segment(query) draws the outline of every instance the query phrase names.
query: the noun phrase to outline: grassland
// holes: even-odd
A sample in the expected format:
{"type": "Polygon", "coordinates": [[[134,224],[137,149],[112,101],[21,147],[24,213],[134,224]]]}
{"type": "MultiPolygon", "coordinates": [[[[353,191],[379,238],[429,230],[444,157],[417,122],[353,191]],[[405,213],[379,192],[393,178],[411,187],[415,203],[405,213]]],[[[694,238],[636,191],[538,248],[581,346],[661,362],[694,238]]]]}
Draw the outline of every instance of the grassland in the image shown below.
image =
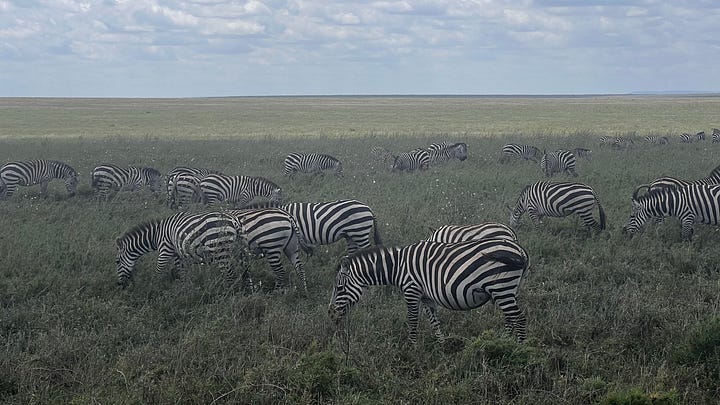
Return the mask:
{"type": "MultiPolygon", "coordinates": [[[[40,198],[38,188],[22,188],[11,200],[0,202],[0,348],[0,403],[501,403],[554,404],[645,400],[657,403],[714,403],[720,394],[720,273],[719,228],[698,225],[693,243],[682,243],[678,221],[670,220],[630,240],[620,234],[635,186],[665,174],[699,179],[719,164],[720,144],[678,144],[677,134],[719,127],[720,97],[625,97],[561,98],[239,98],[165,100],[0,99],[0,161],[48,157],[70,163],[84,175],[77,198],[66,199],[61,184],[51,184],[49,198],[40,198]],[[530,253],[533,267],[520,295],[528,318],[528,341],[520,346],[504,336],[501,312],[489,305],[473,312],[438,312],[449,340],[438,345],[423,318],[417,347],[406,343],[405,306],[397,290],[372,287],[339,330],[328,320],[327,307],[337,262],[344,251],[343,243],[321,248],[306,261],[310,294],[261,292],[250,295],[227,291],[217,271],[194,266],[185,281],[153,276],[154,255],[141,261],[133,285],[123,291],[116,286],[113,240],[137,222],[171,214],[161,199],[148,193],[123,194],[105,205],[92,200],[88,173],[97,163],[144,164],[166,171],[179,164],[204,166],[235,174],[263,175],[277,181],[290,201],[312,201],[357,197],[375,210],[385,243],[397,246],[427,237],[429,226],[508,220],[507,208],[526,184],[541,178],[539,167],[530,163],[498,164],[498,150],[507,141],[527,142],[545,149],[587,147],[594,149],[594,161],[578,163],[579,180],[595,188],[608,215],[608,229],[597,236],[582,228],[577,218],[547,219],[540,230],[526,224],[518,229],[520,241],[530,253]],[[376,144],[398,152],[444,139],[468,142],[470,159],[414,174],[395,174],[371,164],[367,151],[376,144]],[[334,154],[344,162],[345,178],[281,178],[281,159],[291,151],[315,151],[334,154]],[[660,134],[673,138],[670,146],[615,150],[598,146],[597,137],[607,135],[660,134]]],[[[262,259],[253,265],[254,278],[272,286],[272,277],[262,259]]]]}

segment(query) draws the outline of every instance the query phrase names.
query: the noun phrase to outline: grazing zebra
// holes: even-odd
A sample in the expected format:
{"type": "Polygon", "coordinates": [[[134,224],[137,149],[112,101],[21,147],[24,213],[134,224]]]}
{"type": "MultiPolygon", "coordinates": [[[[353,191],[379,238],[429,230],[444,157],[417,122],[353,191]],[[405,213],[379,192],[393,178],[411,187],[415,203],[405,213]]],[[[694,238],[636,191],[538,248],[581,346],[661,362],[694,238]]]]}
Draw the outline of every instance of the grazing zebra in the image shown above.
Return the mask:
{"type": "Polygon", "coordinates": [[[716,128],[713,129],[712,138],[712,142],[715,143],[720,143],[720,129],[716,128]]]}
{"type": "Polygon", "coordinates": [[[324,154],[315,154],[291,153],[285,158],[284,165],[284,175],[292,177],[298,172],[324,175],[324,170],[333,170],[336,176],[342,176],[342,163],[336,158],[332,156],[324,154]]]}
{"type": "MultiPolygon", "coordinates": [[[[233,283],[235,276],[233,264],[240,259],[244,262],[242,228],[237,219],[232,215],[220,212],[210,212],[200,214],[178,213],[164,219],[145,222],[132,228],[116,240],[118,284],[124,287],[132,280],[136,261],[145,254],[152,251],[158,251],[156,274],[161,274],[172,265],[178,266],[185,262],[215,262],[225,274],[228,283],[233,283]]],[[[252,282],[246,267],[242,278],[251,286],[252,282]]]]}
{"type": "Polygon", "coordinates": [[[305,244],[303,236],[292,217],[285,210],[270,208],[264,209],[229,210],[224,212],[236,217],[241,226],[244,238],[252,252],[264,254],[275,276],[275,289],[283,288],[286,278],[286,274],[280,256],[284,253],[295,269],[302,285],[303,290],[307,293],[307,284],[302,261],[300,260],[299,249],[309,252],[309,248],[305,244]]]}
{"type": "Polygon", "coordinates": [[[579,175],[575,172],[576,160],[575,155],[566,150],[559,150],[549,153],[544,153],[540,162],[541,169],[547,177],[551,177],[556,173],[569,173],[576,177],[579,175]]]}
{"type": "Polygon", "coordinates": [[[512,211],[509,224],[514,227],[518,225],[520,218],[526,211],[537,227],[543,216],[560,217],[576,214],[582,219],[584,225],[599,231],[605,229],[606,221],[605,213],[593,189],[583,183],[557,182],[537,182],[526,186],[521,193],[512,211]],[[599,224],[593,217],[593,210],[596,205],[599,211],[599,224]]]}
{"type": "Polygon", "coordinates": [[[455,158],[461,161],[467,160],[467,145],[464,143],[452,143],[445,141],[431,144],[427,149],[430,155],[430,165],[434,165],[443,164],[450,160],[455,158]]]}
{"type": "Polygon", "coordinates": [[[510,144],[505,144],[502,148],[501,152],[500,163],[504,163],[513,158],[518,159],[531,160],[535,162],[539,161],[541,157],[540,149],[530,145],[510,144]]]}
{"type": "Polygon", "coordinates": [[[691,241],[694,231],[693,224],[697,222],[707,224],[720,225],[720,185],[691,184],[683,187],[675,188],[659,188],[651,189],[644,195],[638,196],[639,190],[649,186],[643,185],[638,187],[633,194],[633,200],[632,212],[627,222],[623,228],[623,233],[634,234],[652,217],[678,217],[682,225],[681,235],[684,241],[691,241]]]}
{"type": "Polygon", "coordinates": [[[224,201],[230,203],[237,207],[241,207],[249,203],[256,197],[265,197],[269,198],[274,202],[282,202],[282,193],[281,188],[269,180],[262,177],[238,176],[229,176],[218,174],[210,174],[200,180],[199,187],[203,204],[211,204],[224,201]]]}
{"type": "Polygon", "coordinates": [[[675,188],[682,187],[693,184],[698,185],[716,185],[720,184],[720,165],[712,170],[707,177],[693,181],[687,181],[671,177],[662,177],[655,180],[648,185],[649,189],[653,189],[666,187],[675,188]]]}
{"type": "Polygon", "coordinates": [[[158,192],[162,185],[162,175],[157,169],[146,167],[139,167],[131,166],[127,168],[123,168],[115,165],[101,165],[95,167],[92,172],[91,186],[95,191],[97,197],[107,197],[111,189],[117,191],[124,190],[134,191],[146,186],[154,193],[158,192]]]}
{"type": "Polygon", "coordinates": [[[383,147],[373,146],[370,151],[370,153],[374,161],[377,161],[389,167],[392,167],[392,165],[395,160],[396,156],[392,154],[389,150],[383,147]]]}
{"type": "Polygon", "coordinates": [[[418,169],[423,170],[428,168],[431,160],[430,153],[424,149],[420,148],[409,152],[405,152],[400,154],[396,157],[392,166],[392,172],[403,171],[413,171],[418,169]]]}
{"type": "Polygon", "coordinates": [[[171,208],[175,208],[179,205],[201,201],[201,195],[198,194],[200,180],[206,176],[212,174],[223,174],[218,171],[209,169],[183,166],[179,166],[170,171],[166,176],[167,184],[167,205],[171,208]]]}
{"type": "Polygon", "coordinates": [[[634,146],[634,141],[630,138],[620,137],[616,137],[612,142],[611,146],[617,148],[628,148],[634,146]]]}
{"type": "Polygon", "coordinates": [[[271,203],[255,204],[247,208],[278,207],[290,214],[297,224],[305,242],[310,245],[330,245],[345,238],[347,246],[347,254],[351,254],[356,251],[370,246],[371,235],[374,243],[378,245],[382,243],[379,233],[376,219],[373,212],[369,206],[357,200],[338,200],[329,202],[311,203],[289,203],[281,206],[271,203]]]}
{"type": "Polygon", "coordinates": [[[664,136],[646,136],[645,138],[645,142],[652,144],[666,145],[670,142],[669,141],[668,137],[664,136]]]}
{"type": "Polygon", "coordinates": [[[52,160],[31,160],[27,161],[16,161],[7,163],[0,168],[0,201],[11,197],[17,189],[18,186],[29,186],[40,184],[41,188],[41,195],[46,196],[49,182],[54,179],[63,179],[69,197],[73,197],[76,193],[78,178],[78,174],[72,167],[65,163],[52,160]]]}
{"type": "Polygon", "coordinates": [[[503,224],[495,222],[486,222],[481,224],[460,226],[454,225],[446,225],[441,227],[434,231],[427,241],[433,241],[447,243],[456,243],[474,240],[497,239],[505,239],[517,242],[517,235],[511,228],[503,224]]]}
{"type": "Polygon", "coordinates": [[[575,148],[572,153],[578,158],[583,158],[589,161],[593,160],[592,159],[592,152],[590,149],[582,148],[575,148]]]}
{"type": "Polygon", "coordinates": [[[395,285],[402,290],[407,306],[409,340],[416,344],[419,309],[422,305],[439,340],[444,338],[436,313],[438,306],[454,310],[469,310],[477,308],[491,300],[504,314],[506,331],[522,342],[526,337],[526,319],[516,300],[518,290],[529,266],[529,260],[526,251],[515,242],[501,239],[487,239],[451,244],[426,241],[403,247],[378,247],[362,250],[340,261],[329,309],[329,315],[338,323],[358,300],[366,287],[372,285],[395,285]]]}

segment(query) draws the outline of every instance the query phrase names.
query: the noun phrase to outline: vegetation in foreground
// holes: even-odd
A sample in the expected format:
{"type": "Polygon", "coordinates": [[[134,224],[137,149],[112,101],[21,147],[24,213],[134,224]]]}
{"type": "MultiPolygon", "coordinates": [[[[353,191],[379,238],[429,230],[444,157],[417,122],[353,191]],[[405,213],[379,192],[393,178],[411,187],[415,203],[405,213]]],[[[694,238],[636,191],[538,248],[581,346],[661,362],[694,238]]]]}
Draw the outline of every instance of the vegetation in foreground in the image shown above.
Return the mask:
{"type": "Polygon", "coordinates": [[[608,229],[597,235],[583,228],[577,218],[547,219],[539,230],[526,223],[518,229],[520,242],[531,255],[532,270],[519,295],[528,317],[528,341],[520,345],[504,336],[501,312],[489,304],[473,312],[438,311],[449,340],[440,344],[433,339],[429,323],[422,318],[417,346],[407,343],[404,305],[400,292],[384,287],[371,288],[340,329],[331,323],[326,313],[336,265],[344,250],[343,243],[319,248],[306,262],[309,297],[293,289],[283,294],[269,290],[274,280],[262,259],[253,264],[253,276],[267,287],[251,296],[227,290],[218,271],[195,265],[183,281],[153,276],[154,256],[143,258],[133,284],[124,290],[116,286],[113,240],[139,221],[171,214],[160,199],[148,193],[124,193],[102,205],[92,198],[87,175],[76,198],[66,199],[62,184],[52,184],[49,199],[38,198],[38,188],[23,188],[9,201],[0,202],[0,213],[5,231],[0,236],[0,342],[0,402],[15,403],[234,403],[315,402],[360,403],[506,402],[523,403],[711,403],[720,396],[719,253],[715,248],[720,228],[698,225],[693,243],[681,243],[679,222],[670,219],[630,240],[619,233],[630,209],[630,197],[635,187],[663,174],[699,179],[716,166],[719,146],[709,143],[615,150],[597,145],[598,132],[528,132],[502,137],[417,132],[409,135],[360,133],[337,137],[274,137],[218,139],[165,139],[154,135],[116,138],[70,137],[7,138],[0,141],[0,161],[46,157],[66,161],[86,175],[96,163],[140,164],[153,166],[164,172],[181,163],[212,167],[228,173],[263,175],[279,182],[289,200],[306,202],[356,197],[374,208],[385,243],[403,245],[429,236],[429,229],[446,223],[507,222],[508,210],[524,185],[542,178],[538,165],[527,162],[498,164],[500,146],[507,141],[527,142],[545,149],[587,147],[594,149],[593,162],[579,161],[577,179],[594,187],[608,215],[608,229]],[[369,148],[377,144],[398,152],[447,138],[468,143],[470,159],[412,174],[395,174],[370,164],[369,148]],[[282,157],[298,149],[332,154],[343,160],[345,176],[281,178],[282,157]]]}

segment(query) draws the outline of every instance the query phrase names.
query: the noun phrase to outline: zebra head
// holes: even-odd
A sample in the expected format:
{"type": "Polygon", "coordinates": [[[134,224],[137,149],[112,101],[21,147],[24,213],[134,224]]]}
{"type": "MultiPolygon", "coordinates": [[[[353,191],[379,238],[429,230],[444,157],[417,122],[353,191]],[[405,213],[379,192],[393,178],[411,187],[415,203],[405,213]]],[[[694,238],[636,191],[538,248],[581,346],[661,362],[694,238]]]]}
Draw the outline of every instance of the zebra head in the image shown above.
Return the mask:
{"type": "Polygon", "coordinates": [[[540,166],[541,170],[546,176],[550,176],[552,174],[549,172],[548,161],[548,155],[546,151],[543,151],[542,158],[541,156],[540,162],[540,166]]]}
{"type": "Polygon", "coordinates": [[[78,176],[77,172],[73,172],[68,175],[64,180],[65,185],[68,195],[68,196],[72,197],[75,196],[77,190],[78,180],[78,176]]]}
{"type": "Polygon", "coordinates": [[[527,204],[528,192],[530,186],[528,185],[521,191],[520,195],[517,200],[514,208],[511,208],[510,222],[510,226],[515,227],[519,224],[521,216],[523,215],[527,208],[527,204]]]}
{"type": "Polygon", "coordinates": [[[155,220],[138,225],[116,239],[115,244],[117,255],[116,259],[118,284],[124,288],[126,287],[133,277],[135,263],[142,255],[158,248],[158,236],[160,225],[160,221],[155,220]]]}
{"type": "Polygon", "coordinates": [[[269,198],[272,203],[281,204],[283,200],[282,189],[276,184],[266,178],[257,176],[253,178],[257,186],[259,195],[269,198]]]}
{"type": "Polygon", "coordinates": [[[335,323],[339,323],[353,305],[359,300],[362,293],[362,286],[357,283],[351,276],[351,260],[346,256],[341,259],[337,269],[337,273],[334,287],[329,307],[329,315],[335,323]]]}
{"type": "MultiPolygon", "coordinates": [[[[630,217],[622,229],[622,233],[631,235],[631,236],[640,231],[649,218],[652,216],[649,209],[649,201],[650,203],[649,193],[639,197],[638,192],[643,188],[649,189],[649,185],[641,185],[634,191],[632,199],[632,209],[630,217]]],[[[657,189],[652,192],[653,193],[661,192],[663,189],[657,190],[657,189]]]]}
{"type": "Polygon", "coordinates": [[[454,156],[461,161],[463,161],[467,159],[467,145],[468,144],[460,142],[462,143],[458,143],[453,146],[454,150],[454,156]]]}
{"type": "Polygon", "coordinates": [[[130,249],[128,247],[127,238],[122,237],[117,239],[116,240],[116,245],[117,255],[116,260],[118,283],[122,288],[126,288],[133,277],[133,273],[135,262],[137,259],[136,255],[132,254],[130,249]]]}
{"type": "Polygon", "coordinates": [[[161,173],[157,170],[153,168],[145,167],[147,168],[142,168],[142,173],[146,183],[149,188],[153,193],[157,193],[161,190],[163,183],[163,177],[161,173]]]}
{"type": "Polygon", "coordinates": [[[334,165],[334,171],[335,175],[339,177],[343,177],[343,168],[342,163],[338,160],[337,159],[334,165]]]}

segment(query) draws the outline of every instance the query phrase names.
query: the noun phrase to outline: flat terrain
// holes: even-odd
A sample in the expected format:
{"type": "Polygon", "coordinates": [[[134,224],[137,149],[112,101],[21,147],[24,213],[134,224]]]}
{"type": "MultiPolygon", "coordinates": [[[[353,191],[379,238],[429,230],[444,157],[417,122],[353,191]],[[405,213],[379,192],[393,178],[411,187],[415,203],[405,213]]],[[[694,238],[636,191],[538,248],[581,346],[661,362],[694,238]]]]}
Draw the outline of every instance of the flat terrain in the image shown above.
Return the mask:
{"type": "Polygon", "coordinates": [[[720,394],[720,250],[720,228],[698,224],[693,242],[681,242],[678,220],[647,226],[644,233],[631,239],[619,232],[630,213],[634,188],[666,174],[692,180],[705,176],[720,163],[720,143],[680,144],[677,136],[720,127],[720,96],[596,96],[586,97],[328,97],[171,99],[0,99],[0,162],[39,158],[65,161],[82,173],[78,196],[68,199],[60,182],[51,183],[48,199],[39,197],[39,187],[22,188],[0,207],[0,403],[509,403],[546,404],[654,400],[658,403],[713,403],[720,394]],[[252,295],[228,290],[213,266],[193,266],[184,280],[154,275],[155,255],[146,255],[137,268],[134,283],[124,290],[116,285],[114,239],[139,222],[172,214],[160,194],[124,192],[104,204],[93,199],[89,175],[95,164],[150,165],[165,173],[179,164],[211,168],[230,174],[262,175],[279,183],[288,201],[323,201],[354,197],[373,207],[385,245],[404,245],[423,239],[438,225],[506,221],[522,187],[544,178],[537,164],[523,161],[499,164],[499,150],[507,142],[529,143],[543,149],[586,147],[593,149],[593,160],[578,162],[579,178],[555,177],[586,183],[595,189],[608,216],[608,229],[597,235],[583,228],[578,218],[549,218],[536,230],[525,216],[517,232],[533,263],[519,298],[528,318],[528,342],[519,345],[504,335],[502,314],[490,304],[471,312],[438,311],[448,341],[436,343],[427,320],[421,316],[418,345],[408,344],[402,295],[390,287],[371,287],[338,330],[326,314],[337,264],[344,253],[344,242],[316,249],[315,255],[305,259],[310,294],[271,291],[273,278],[263,258],[253,262],[253,276],[265,287],[252,295]],[[372,160],[368,150],[377,145],[398,153],[441,140],[467,142],[470,158],[416,173],[398,174],[372,160]],[[329,153],[343,161],[345,176],[282,178],[283,156],[295,151],[329,153]],[[633,137],[636,147],[618,150],[598,143],[601,135],[633,137]],[[670,146],[645,146],[643,136],[668,135],[670,146]]]}

